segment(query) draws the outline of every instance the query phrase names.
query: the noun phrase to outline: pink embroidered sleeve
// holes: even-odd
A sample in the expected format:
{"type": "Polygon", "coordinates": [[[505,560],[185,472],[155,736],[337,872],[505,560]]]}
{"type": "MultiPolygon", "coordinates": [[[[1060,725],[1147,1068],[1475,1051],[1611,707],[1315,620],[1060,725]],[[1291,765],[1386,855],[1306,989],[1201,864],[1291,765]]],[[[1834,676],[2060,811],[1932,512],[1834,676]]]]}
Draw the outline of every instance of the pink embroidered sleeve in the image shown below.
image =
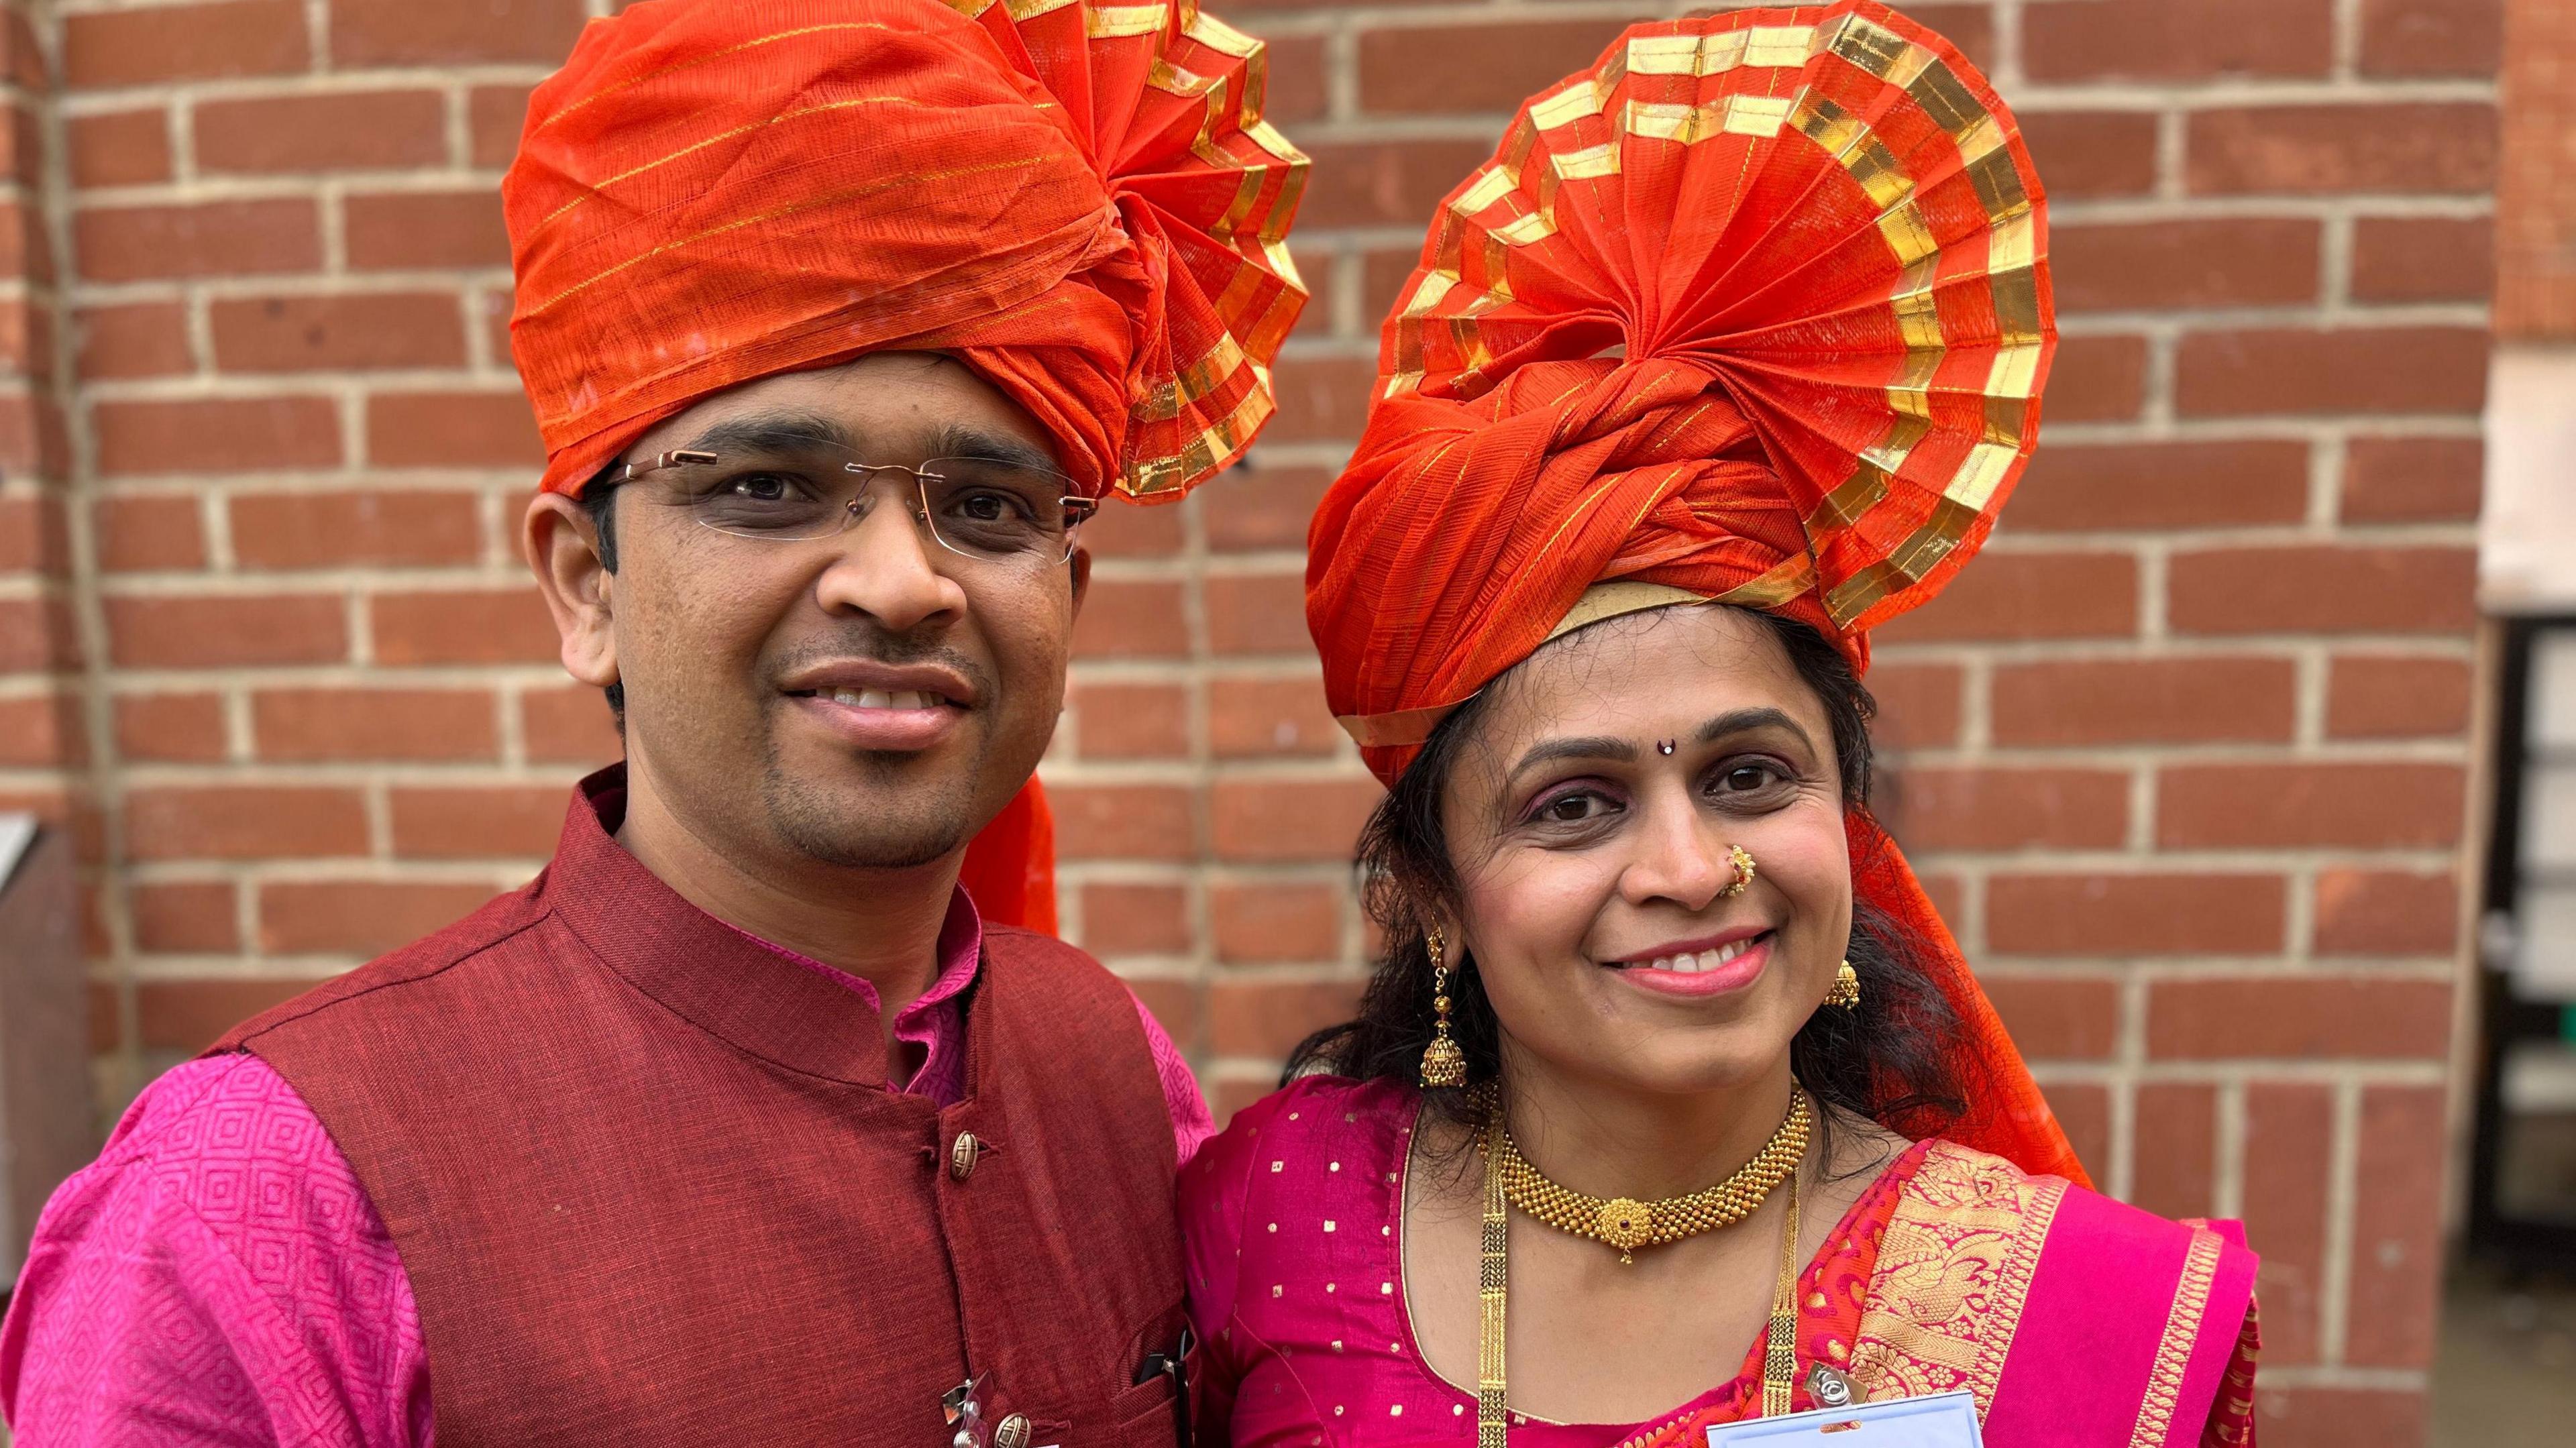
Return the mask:
{"type": "Polygon", "coordinates": [[[1187,1166],[1201,1146],[1216,1133],[1213,1120],[1189,1065],[1141,998],[1137,997],[1136,1005],[1175,1134],[1177,1166],[1187,1166]]]}
{"type": "Polygon", "coordinates": [[[326,1448],[425,1448],[432,1441],[427,1360],[416,1305],[393,1243],[348,1165],[305,1102],[263,1061],[241,1054],[190,1062],[158,1078],[129,1109],[98,1161],[69,1180],[46,1206],[0,1336],[0,1405],[21,1442],[48,1445],[294,1444],[326,1448]]]}

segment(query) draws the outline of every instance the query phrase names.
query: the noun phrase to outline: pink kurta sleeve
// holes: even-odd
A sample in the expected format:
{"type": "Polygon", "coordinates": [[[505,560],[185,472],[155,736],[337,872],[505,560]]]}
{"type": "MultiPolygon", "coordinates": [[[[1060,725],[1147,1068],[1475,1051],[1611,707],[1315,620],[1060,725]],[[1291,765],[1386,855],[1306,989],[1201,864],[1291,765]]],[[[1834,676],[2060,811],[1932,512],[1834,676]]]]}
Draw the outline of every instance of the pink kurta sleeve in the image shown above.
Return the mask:
{"type": "Polygon", "coordinates": [[[1212,1117],[1188,1063],[1140,997],[1137,1006],[1149,1050],[1174,1131],[1178,1165],[1186,1167],[1203,1144],[1215,1133],[1212,1117]]]}
{"type": "Polygon", "coordinates": [[[390,1448],[431,1443],[428,1368],[417,1308],[393,1242],[349,1167],[308,1106],[271,1067],[249,1055],[191,1061],[156,1080],[129,1109],[98,1161],[63,1184],[43,1212],[0,1338],[0,1405],[21,1442],[46,1445],[282,1444],[329,1448],[390,1448]]]}

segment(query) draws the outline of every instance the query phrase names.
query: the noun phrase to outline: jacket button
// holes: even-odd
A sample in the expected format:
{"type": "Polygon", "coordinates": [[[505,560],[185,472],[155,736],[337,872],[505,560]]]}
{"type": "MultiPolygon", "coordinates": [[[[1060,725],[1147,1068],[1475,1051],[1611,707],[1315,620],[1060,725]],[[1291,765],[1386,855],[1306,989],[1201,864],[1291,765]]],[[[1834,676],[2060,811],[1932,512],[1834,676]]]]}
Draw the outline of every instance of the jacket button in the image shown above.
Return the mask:
{"type": "MultiPolygon", "coordinates": [[[[970,1176],[982,1149],[982,1144],[971,1133],[960,1132],[953,1141],[948,1167],[954,1180],[964,1181],[970,1176]]],[[[1013,1448],[1013,1445],[1001,1445],[1001,1448],[1013,1448]]],[[[1025,1435],[1025,1423],[1023,1419],[1023,1432],[1025,1435]]]]}
{"type": "Polygon", "coordinates": [[[1031,1434],[1030,1420],[1023,1414],[1013,1413],[1004,1417],[996,1427],[994,1440],[995,1448],[1026,1448],[1031,1434]]]}

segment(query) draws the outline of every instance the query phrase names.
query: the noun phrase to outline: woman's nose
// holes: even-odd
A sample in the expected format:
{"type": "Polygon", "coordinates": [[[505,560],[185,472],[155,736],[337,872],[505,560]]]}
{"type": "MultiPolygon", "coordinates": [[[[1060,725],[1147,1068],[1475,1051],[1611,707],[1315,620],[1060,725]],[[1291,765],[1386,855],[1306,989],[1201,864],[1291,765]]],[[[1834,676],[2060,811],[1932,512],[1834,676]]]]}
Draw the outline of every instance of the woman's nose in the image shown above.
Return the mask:
{"type": "Polygon", "coordinates": [[[1645,827],[1633,835],[1635,855],[1621,875],[1621,890],[1628,903],[1640,905],[1664,900],[1694,912],[1707,908],[1736,877],[1728,848],[1732,842],[1721,837],[1720,824],[1687,800],[1652,800],[1647,805],[1645,827]]]}

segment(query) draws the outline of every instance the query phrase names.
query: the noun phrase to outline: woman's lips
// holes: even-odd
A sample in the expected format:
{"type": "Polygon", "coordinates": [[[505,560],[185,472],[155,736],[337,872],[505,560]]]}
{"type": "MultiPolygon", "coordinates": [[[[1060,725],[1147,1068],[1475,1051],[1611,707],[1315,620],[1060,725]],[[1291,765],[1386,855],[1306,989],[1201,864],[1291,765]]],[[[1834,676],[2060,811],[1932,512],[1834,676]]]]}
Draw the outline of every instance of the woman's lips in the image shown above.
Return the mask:
{"type": "Polygon", "coordinates": [[[797,705],[852,747],[864,750],[913,752],[928,749],[947,739],[966,711],[940,697],[919,692],[833,690],[792,695],[797,705]]]}
{"type": "Polygon", "coordinates": [[[1614,965],[1609,968],[1621,981],[1664,995],[1689,998],[1705,998],[1733,992],[1751,985],[1766,970],[1775,933],[1767,931],[1756,937],[1690,955],[1614,965]]]}

